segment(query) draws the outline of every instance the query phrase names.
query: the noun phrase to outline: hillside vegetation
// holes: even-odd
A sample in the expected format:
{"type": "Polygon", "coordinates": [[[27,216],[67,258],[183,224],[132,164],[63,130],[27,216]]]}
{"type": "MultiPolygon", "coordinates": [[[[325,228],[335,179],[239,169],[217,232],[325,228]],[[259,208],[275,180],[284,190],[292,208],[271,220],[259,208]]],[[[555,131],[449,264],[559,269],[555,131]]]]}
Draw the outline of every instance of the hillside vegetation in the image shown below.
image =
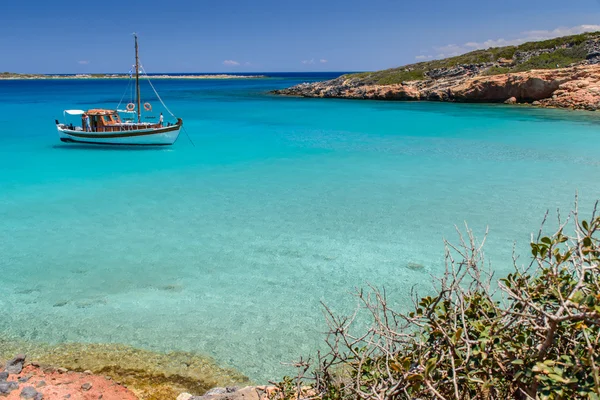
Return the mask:
{"type": "Polygon", "coordinates": [[[583,62],[589,57],[591,51],[600,41],[600,32],[593,32],[535,42],[530,42],[517,46],[510,46],[478,50],[454,57],[444,59],[418,63],[380,71],[344,75],[345,79],[359,80],[366,84],[373,84],[386,85],[431,78],[432,72],[442,69],[451,69],[459,66],[472,65],[484,70],[484,74],[491,75],[525,71],[533,69],[553,69],[583,62]]]}

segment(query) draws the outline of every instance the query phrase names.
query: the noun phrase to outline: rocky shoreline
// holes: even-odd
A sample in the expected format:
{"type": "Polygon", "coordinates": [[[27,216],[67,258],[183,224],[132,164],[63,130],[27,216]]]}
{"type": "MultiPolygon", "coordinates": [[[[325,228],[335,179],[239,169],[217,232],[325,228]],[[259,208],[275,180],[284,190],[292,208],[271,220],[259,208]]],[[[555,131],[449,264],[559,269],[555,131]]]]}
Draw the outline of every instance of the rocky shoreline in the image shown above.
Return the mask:
{"type": "Polygon", "coordinates": [[[266,400],[271,398],[276,389],[272,386],[242,386],[216,387],[209,390],[202,390],[203,394],[194,395],[187,392],[175,392],[171,390],[164,391],[159,381],[157,390],[149,390],[145,381],[141,385],[134,380],[130,380],[126,384],[121,377],[113,377],[108,370],[104,373],[95,373],[90,370],[79,371],[40,363],[35,361],[29,361],[27,355],[19,354],[4,363],[0,362],[0,399],[13,400],[29,399],[36,400],[61,400],[65,399],[82,400],[138,400],[142,399],[155,400],[266,400]]]}
{"type": "Polygon", "coordinates": [[[435,79],[412,81],[389,85],[373,85],[352,78],[352,74],[328,81],[302,84],[286,89],[271,92],[280,95],[320,98],[330,98],[413,101],[441,101],[483,103],[500,103],[515,104],[524,103],[536,106],[595,111],[600,108],[600,64],[571,66],[566,68],[536,70],[487,76],[479,74],[465,72],[467,68],[453,75],[448,75],[435,79]]]}
{"type": "MultiPolygon", "coordinates": [[[[43,380],[49,385],[48,376],[57,378],[56,382],[62,388],[66,387],[63,380],[70,381],[76,378],[97,377],[98,381],[90,381],[97,388],[118,385],[125,387],[132,393],[135,399],[147,400],[176,399],[178,395],[184,392],[199,396],[216,387],[245,387],[253,384],[250,379],[238,371],[218,365],[212,358],[201,354],[186,352],[157,352],[119,344],[76,343],[51,344],[36,342],[28,342],[17,339],[0,337],[0,372],[14,364],[21,364],[22,368],[33,368],[24,375],[13,375],[16,371],[8,371],[11,375],[9,381],[16,381],[20,386],[10,391],[18,398],[20,391],[25,387],[17,380],[30,373],[33,379],[43,380]]],[[[58,399],[63,397],[53,397],[44,389],[44,399],[58,399]]],[[[70,386],[69,390],[75,392],[79,388],[70,386]]],[[[0,391],[0,400],[3,395],[0,391]]]]}
{"type": "Polygon", "coordinates": [[[113,400],[137,400],[137,396],[125,386],[118,382],[113,381],[111,377],[94,375],[91,371],[77,372],[68,370],[64,368],[57,368],[41,365],[35,362],[26,364],[26,355],[20,354],[7,362],[5,368],[0,374],[0,397],[7,400],[28,399],[39,400],[72,399],[90,400],[94,399],[113,400]]]}

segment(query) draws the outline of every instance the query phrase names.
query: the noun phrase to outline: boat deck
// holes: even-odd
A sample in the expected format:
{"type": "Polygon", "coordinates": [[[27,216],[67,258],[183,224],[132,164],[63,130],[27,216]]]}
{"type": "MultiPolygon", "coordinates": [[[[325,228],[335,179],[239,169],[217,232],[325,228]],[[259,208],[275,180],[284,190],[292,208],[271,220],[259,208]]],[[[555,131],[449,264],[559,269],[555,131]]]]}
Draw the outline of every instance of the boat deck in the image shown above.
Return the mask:
{"type": "Polygon", "coordinates": [[[75,132],[85,132],[89,133],[100,132],[126,132],[144,130],[167,128],[177,125],[170,123],[165,124],[149,123],[126,123],[116,123],[105,126],[98,126],[97,129],[92,128],[92,130],[88,131],[84,130],[81,126],[77,126],[72,124],[67,125],[65,124],[58,125],[63,129],[75,132]]]}

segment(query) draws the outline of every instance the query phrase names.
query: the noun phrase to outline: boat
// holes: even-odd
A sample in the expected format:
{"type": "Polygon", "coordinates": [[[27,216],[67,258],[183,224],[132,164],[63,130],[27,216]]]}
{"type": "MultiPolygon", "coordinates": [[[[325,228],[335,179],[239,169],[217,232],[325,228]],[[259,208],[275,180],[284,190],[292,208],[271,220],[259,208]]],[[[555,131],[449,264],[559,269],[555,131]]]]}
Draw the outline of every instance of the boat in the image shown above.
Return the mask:
{"type": "MultiPolygon", "coordinates": [[[[152,85],[150,85],[166,111],[174,118],[177,122],[164,122],[162,114],[156,122],[156,116],[147,114],[152,112],[152,105],[147,102],[143,104],[144,114],[144,122],[142,118],[142,102],[140,94],[140,65],[139,58],[138,37],[134,33],[135,43],[135,99],[128,103],[125,110],[119,110],[120,103],[114,110],[99,108],[90,109],[86,111],[70,109],[63,111],[64,122],[55,121],[59,137],[62,142],[109,145],[144,145],[149,146],[172,145],[176,141],[183,126],[182,118],[176,118],[168,109],[152,85]],[[76,118],[75,122],[67,123],[69,118],[76,118]]],[[[148,75],[143,70],[145,77],[149,79],[148,75]]],[[[134,76],[132,71],[130,77],[134,76]]]]}

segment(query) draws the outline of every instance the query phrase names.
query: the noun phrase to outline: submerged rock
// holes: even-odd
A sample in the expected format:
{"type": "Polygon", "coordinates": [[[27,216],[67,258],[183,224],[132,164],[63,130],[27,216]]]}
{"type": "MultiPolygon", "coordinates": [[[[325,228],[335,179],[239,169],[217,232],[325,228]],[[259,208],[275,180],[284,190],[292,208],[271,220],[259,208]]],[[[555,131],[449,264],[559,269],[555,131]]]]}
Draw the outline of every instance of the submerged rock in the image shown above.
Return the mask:
{"type": "Polygon", "coordinates": [[[410,262],[406,265],[408,269],[415,270],[421,270],[425,268],[426,267],[422,264],[413,262],[410,262]]]}

